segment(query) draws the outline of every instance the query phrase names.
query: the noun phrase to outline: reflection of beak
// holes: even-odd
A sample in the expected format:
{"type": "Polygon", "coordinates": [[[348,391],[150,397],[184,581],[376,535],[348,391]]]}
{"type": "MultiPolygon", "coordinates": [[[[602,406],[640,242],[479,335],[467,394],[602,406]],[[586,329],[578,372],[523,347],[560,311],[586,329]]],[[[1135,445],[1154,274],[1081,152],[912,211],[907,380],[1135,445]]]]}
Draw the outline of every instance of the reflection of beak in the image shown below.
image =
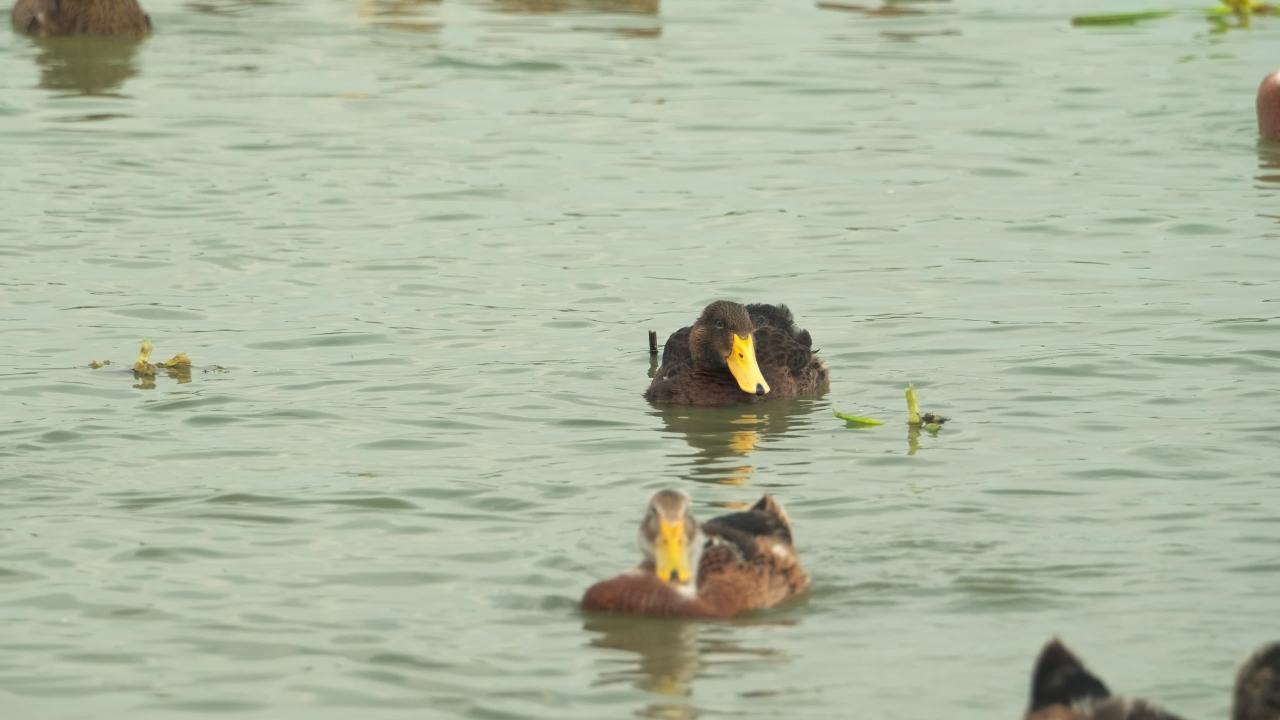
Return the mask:
{"type": "Polygon", "coordinates": [[[744,455],[755,449],[758,439],[756,431],[752,429],[746,430],[738,430],[733,432],[729,440],[729,449],[738,454],[744,455]]]}
{"type": "Polygon", "coordinates": [[[732,349],[726,361],[729,369],[737,381],[742,391],[762,396],[769,392],[770,388],[759,368],[754,348],[753,336],[749,334],[745,338],[734,333],[732,349]]]}
{"type": "Polygon", "coordinates": [[[656,544],[655,553],[656,558],[655,567],[659,580],[685,583],[690,579],[690,569],[683,520],[672,523],[660,520],[660,535],[656,544]]]}

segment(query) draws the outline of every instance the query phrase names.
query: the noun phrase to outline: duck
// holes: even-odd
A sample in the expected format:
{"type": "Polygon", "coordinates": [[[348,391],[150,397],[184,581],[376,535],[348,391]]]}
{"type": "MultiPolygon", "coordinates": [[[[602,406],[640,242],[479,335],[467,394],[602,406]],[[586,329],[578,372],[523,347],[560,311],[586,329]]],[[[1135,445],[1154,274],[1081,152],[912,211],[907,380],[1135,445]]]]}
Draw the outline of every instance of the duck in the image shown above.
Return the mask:
{"type": "Polygon", "coordinates": [[[1262,81],[1257,92],[1256,107],[1259,133],[1264,139],[1275,140],[1280,140],[1280,69],[1267,75],[1262,81]]]}
{"type": "Polygon", "coordinates": [[[1103,681],[1091,673],[1079,658],[1058,639],[1053,637],[1043,648],[1035,664],[1032,676],[1030,703],[1024,720],[1183,720],[1179,717],[1145,700],[1113,696],[1103,681]]]}
{"type": "Polygon", "coordinates": [[[1232,709],[1232,720],[1280,720],[1280,642],[1271,642],[1260,647],[1243,662],[1236,675],[1232,709]]]}
{"type": "Polygon", "coordinates": [[[773,607],[808,590],[810,581],[793,546],[790,520],[779,503],[768,493],[746,511],[719,516],[703,524],[700,531],[706,538],[695,566],[692,555],[700,529],[691,511],[689,496],[679,490],[664,489],[651,496],[639,529],[639,541],[644,558],[635,568],[591,586],[582,597],[579,608],[589,613],[614,613],[696,619],[725,619],[750,611],[773,607]]]}
{"type": "Polygon", "coordinates": [[[787,305],[749,304],[720,300],[707,305],[694,323],[671,334],[664,346],[661,363],[644,395],[647,401],[659,405],[725,406],[749,404],[772,398],[787,397],[819,397],[830,388],[829,370],[813,349],[810,333],[798,327],[787,305]]]}
{"type": "Polygon", "coordinates": [[[100,35],[142,37],[152,30],[151,20],[136,0],[17,0],[12,10],[11,19],[14,29],[20,33],[40,37],[49,37],[73,35],[100,35]]]}

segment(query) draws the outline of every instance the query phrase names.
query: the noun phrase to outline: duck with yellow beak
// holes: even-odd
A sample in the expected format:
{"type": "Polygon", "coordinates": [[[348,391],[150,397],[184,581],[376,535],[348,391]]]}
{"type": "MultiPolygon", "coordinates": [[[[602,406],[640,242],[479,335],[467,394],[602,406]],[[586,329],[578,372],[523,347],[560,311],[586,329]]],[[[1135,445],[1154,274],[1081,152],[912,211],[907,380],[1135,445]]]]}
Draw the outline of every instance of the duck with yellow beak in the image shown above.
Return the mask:
{"type": "Polygon", "coordinates": [[[825,365],[816,355],[808,332],[796,326],[790,311],[785,305],[743,304],[718,300],[708,305],[694,323],[673,333],[664,346],[662,362],[645,394],[646,399],[656,404],[721,406],[747,404],[774,397],[817,397],[829,390],[829,374],[825,365]]]}
{"type": "Polygon", "coordinates": [[[696,618],[727,618],[746,611],[771,607],[807,589],[809,582],[792,545],[789,519],[774,499],[767,494],[749,510],[715,518],[701,527],[706,540],[697,559],[695,575],[693,553],[699,527],[691,514],[689,496],[676,490],[661,490],[651,498],[638,534],[644,556],[640,564],[630,571],[591,586],[582,597],[581,608],[585,611],[696,618]]]}

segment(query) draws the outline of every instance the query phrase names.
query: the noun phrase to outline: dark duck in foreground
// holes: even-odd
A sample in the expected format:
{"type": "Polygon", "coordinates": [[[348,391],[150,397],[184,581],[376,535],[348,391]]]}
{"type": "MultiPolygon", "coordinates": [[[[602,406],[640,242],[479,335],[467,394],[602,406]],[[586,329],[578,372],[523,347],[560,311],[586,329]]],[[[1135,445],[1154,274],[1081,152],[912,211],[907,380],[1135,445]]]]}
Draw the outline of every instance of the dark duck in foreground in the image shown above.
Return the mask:
{"type": "Polygon", "coordinates": [[[1113,696],[1105,684],[1088,670],[1084,665],[1065,645],[1055,638],[1044,646],[1033,670],[1030,704],[1024,720],[1183,720],[1178,716],[1163,710],[1145,700],[1113,696]]]}
{"type": "Polygon", "coordinates": [[[807,589],[809,581],[792,545],[790,522],[782,508],[771,496],[765,495],[749,510],[714,518],[701,527],[706,540],[695,566],[691,556],[699,530],[690,510],[688,496],[679,491],[663,490],[652,496],[638,534],[644,557],[638,566],[618,576],[591,586],[582,597],[581,608],[589,612],[606,612],[692,618],[727,618],[747,611],[771,607],[807,589]]]}
{"type": "MultiPolygon", "coordinates": [[[[1181,720],[1181,718],[1144,700],[1112,696],[1106,685],[1085,668],[1084,664],[1059,640],[1053,639],[1043,648],[1033,671],[1030,705],[1025,720],[1181,720]]],[[[1280,720],[1280,643],[1270,643],[1256,650],[1241,666],[1236,676],[1231,720],[1280,720]]]]}
{"type": "Polygon", "coordinates": [[[1235,683],[1232,716],[1232,720],[1280,720],[1280,642],[1273,642],[1261,647],[1245,660],[1238,671],[1235,683]]]}
{"type": "Polygon", "coordinates": [[[17,0],[12,10],[11,19],[14,29],[21,33],[42,37],[50,37],[72,35],[103,35],[141,37],[151,32],[151,21],[136,0],[17,0]]]}
{"type": "Polygon", "coordinates": [[[669,337],[663,350],[662,362],[645,394],[646,399],[656,404],[721,406],[745,404],[776,397],[818,397],[829,389],[829,374],[825,364],[815,355],[810,334],[796,325],[789,309],[784,305],[751,304],[745,305],[727,301],[717,301],[707,306],[693,325],[679,329],[669,337]]]}

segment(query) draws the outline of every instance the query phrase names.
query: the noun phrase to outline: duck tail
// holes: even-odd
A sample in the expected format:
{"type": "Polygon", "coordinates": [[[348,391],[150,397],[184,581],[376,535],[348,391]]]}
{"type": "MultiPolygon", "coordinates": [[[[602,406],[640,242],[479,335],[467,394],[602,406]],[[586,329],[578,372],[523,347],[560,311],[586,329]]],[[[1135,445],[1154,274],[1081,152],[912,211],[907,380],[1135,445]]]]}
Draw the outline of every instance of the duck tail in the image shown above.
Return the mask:
{"type": "Polygon", "coordinates": [[[782,505],[771,495],[765,494],[752,506],[751,511],[761,512],[775,520],[784,532],[782,534],[788,543],[792,543],[791,522],[782,505]]]}
{"type": "Polygon", "coordinates": [[[1037,660],[1033,671],[1029,714],[1050,706],[1059,705],[1071,706],[1082,701],[1107,699],[1111,692],[1101,680],[1088,671],[1080,659],[1055,637],[1044,646],[1037,660]]]}

